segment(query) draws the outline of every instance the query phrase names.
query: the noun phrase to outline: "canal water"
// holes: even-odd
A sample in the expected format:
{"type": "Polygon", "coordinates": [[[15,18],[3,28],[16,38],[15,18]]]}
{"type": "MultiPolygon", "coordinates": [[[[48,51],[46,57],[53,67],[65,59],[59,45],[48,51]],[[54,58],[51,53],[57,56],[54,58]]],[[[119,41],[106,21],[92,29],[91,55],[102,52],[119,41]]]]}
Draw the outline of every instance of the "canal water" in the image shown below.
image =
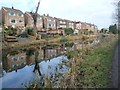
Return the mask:
{"type": "MultiPolygon", "coordinates": [[[[26,48],[15,51],[8,52],[8,53],[6,52],[3,58],[2,65],[3,70],[2,71],[0,81],[2,83],[2,87],[0,87],[1,88],[23,88],[31,82],[37,80],[42,77],[44,78],[53,76],[57,74],[58,73],[62,74],[62,75],[68,72],[69,68],[69,67],[62,62],[69,62],[69,60],[66,55],[66,52],[68,49],[71,50],[81,49],[83,46],[84,45],[80,42],[76,41],[76,42],[65,43],[57,44],[52,44],[40,46],[26,48]]],[[[93,44],[95,44],[95,42],[92,42],[91,44],[87,43],[90,47],[94,45],[93,44]]],[[[98,40],[97,44],[99,42],[98,40]]]]}

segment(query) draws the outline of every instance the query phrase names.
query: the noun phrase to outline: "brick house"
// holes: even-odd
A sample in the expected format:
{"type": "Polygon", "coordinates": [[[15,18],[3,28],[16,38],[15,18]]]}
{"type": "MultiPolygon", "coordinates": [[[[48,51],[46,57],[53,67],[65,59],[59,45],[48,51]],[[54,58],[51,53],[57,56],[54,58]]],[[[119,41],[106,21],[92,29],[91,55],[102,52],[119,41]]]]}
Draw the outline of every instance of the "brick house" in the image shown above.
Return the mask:
{"type": "Polygon", "coordinates": [[[79,21],[79,22],[74,23],[76,24],[76,25],[75,29],[80,30],[82,29],[81,25],[83,24],[79,21]]]}
{"type": "Polygon", "coordinates": [[[62,29],[67,28],[67,21],[65,19],[57,18],[55,16],[56,24],[56,29],[62,29]]]}
{"type": "Polygon", "coordinates": [[[54,17],[49,16],[49,14],[45,15],[45,13],[43,16],[45,29],[48,30],[55,30],[56,28],[56,21],[55,21],[54,17]]]}
{"type": "Polygon", "coordinates": [[[1,11],[2,9],[2,25],[6,27],[10,26],[15,27],[21,30],[24,30],[24,15],[22,11],[17,9],[15,9],[12,7],[13,8],[2,7],[1,11]]]}
{"type": "MultiPolygon", "coordinates": [[[[34,28],[34,21],[32,15],[33,15],[32,12],[25,12],[24,17],[25,23],[25,27],[34,28]]],[[[36,26],[39,32],[40,30],[41,32],[43,25],[42,20],[42,16],[38,14],[37,15],[37,21],[36,26]]]]}
{"type": "Polygon", "coordinates": [[[75,24],[74,26],[75,22],[74,21],[66,20],[67,22],[67,28],[72,28],[74,31],[75,28],[75,24]]]}

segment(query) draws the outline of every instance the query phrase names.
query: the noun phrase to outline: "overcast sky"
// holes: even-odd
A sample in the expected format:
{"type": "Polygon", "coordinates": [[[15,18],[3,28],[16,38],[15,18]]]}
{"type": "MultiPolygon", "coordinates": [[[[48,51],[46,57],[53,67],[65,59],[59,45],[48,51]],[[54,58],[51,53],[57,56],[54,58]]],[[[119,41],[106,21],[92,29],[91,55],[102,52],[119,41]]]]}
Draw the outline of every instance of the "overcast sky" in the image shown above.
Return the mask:
{"type": "MultiPolygon", "coordinates": [[[[45,14],[49,14],[51,16],[61,18],[72,20],[81,21],[85,22],[92,23],[98,26],[99,29],[104,28],[108,28],[111,23],[112,25],[114,21],[113,18],[113,13],[115,9],[115,6],[113,4],[113,0],[41,0],[41,1],[38,13],[42,15],[45,13],[45,14]]],[[[38,0],[0,0],[0,7],[4,6],[5,7],[10,7],[14,6],[14,8],[22,10],[23,12],[28,11],[35,11],[35,8],[37,5],[38,0]]]]}

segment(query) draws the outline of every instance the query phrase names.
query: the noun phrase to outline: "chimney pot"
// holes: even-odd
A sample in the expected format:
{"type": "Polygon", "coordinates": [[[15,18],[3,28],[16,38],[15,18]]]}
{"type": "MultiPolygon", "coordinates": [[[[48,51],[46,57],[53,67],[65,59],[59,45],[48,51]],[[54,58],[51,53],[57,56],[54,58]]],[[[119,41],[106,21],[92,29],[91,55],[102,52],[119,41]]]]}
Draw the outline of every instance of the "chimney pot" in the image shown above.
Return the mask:
{"type": "Polygon", "coordinates": [[[12,8],[13,9],[14,9],[13,5],[12,8]]]}

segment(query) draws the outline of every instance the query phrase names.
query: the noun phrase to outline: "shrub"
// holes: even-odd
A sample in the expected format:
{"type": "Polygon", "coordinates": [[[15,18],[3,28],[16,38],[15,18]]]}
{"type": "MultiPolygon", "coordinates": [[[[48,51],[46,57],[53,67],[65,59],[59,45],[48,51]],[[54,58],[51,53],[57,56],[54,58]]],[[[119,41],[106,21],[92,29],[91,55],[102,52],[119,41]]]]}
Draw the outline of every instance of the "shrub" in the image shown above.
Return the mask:
{"type": "Polygon", "coordinates": [[[35,36],[35,34],[33,30],[33,28],[26,28],[27,35],[28,34],[34,36],[35,36]]]}
{"type": "Polygon", "coordinates": [[[65,28],[65,34],[69,35],[74,33],[74,30],[71,28],[65,28]]]}
{"type": "Polygon", "coordinates": [[[17,34],[17,28],[13,28],[12,26],[8,26],[8,28],[5,27],[4,30],[5,28],[5,32],[7,35],[14,36],[17,34]]]}

